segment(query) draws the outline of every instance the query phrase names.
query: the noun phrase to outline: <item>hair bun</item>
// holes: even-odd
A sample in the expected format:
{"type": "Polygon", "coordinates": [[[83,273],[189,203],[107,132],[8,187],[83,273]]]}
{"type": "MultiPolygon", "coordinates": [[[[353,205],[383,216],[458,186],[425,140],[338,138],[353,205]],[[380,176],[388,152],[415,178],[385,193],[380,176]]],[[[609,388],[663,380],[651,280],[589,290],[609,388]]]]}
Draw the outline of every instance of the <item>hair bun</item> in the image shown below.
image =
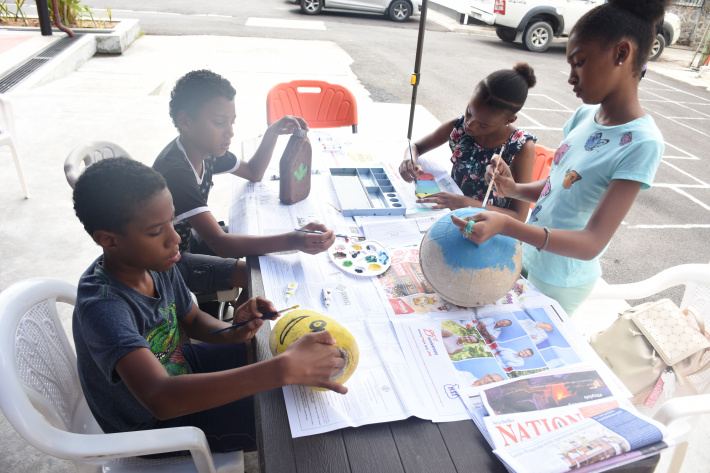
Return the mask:
{"type": "Polygon", "coordinates": [[[533,88],[536,84],[536,77],[533,69],[528,63],[522,62],[518,62],[513,68],[514,72],[515,71],[523,77],[527,83],[528,88],[533,88]]]}
{"type": "Polygon", "coordinates": [[[645,21],[654,22],[662,17],[666,9],[670,4],[671,0],[609,0],[608,3],[619,9],[625,10],[637,17],[645,21]]]}

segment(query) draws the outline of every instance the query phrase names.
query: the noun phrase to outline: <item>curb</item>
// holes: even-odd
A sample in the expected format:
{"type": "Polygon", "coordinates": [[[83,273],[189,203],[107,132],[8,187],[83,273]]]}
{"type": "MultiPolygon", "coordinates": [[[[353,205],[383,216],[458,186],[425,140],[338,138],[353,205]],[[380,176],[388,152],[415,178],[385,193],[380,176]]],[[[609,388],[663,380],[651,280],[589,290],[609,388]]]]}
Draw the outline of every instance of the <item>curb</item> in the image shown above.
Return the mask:
{"type": "MultiPolygon", "coordinates": [[[[82,37],[78,38],[74,44],[32,73],[12,88],[9,92],[26,91],[64,77],[77,70],[97,53],[108,54],[121,54],[137,39],[141,32],[139,20],[134,19],[116,20],[118,24],[112,29],[100,30],[88,28],[81,28],[71,29],[76,33],[83,33],[82,37]]],[[[50,43],[66,37],[65,33],[53,28],[57,34],[47,38],[50,43]]],[[[40,28],[12,27],[2,29],[12,31],[40,31],[40,28]]],[[[7,70],[12,70],[34,56],[37,52],[22,58],[12,67],[7,70]]]]}
{"type": "Polygon", "coordinates": [[[66,76],[75,71],[95,55],[96,51],[96,42],[95,38],[89,35],[84,35],[64,51],[28,76],[9,91],[11,93],[28,90],[48,83],[66,76]]]}

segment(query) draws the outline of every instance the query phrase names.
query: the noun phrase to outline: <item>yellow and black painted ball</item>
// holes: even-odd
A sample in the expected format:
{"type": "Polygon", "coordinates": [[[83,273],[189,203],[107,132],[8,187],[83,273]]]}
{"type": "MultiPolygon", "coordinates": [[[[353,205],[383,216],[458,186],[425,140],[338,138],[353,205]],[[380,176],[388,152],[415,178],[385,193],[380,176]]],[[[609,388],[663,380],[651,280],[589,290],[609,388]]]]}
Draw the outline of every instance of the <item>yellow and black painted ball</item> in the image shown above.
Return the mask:
{"type": "MultiPolygon", "coordinates": [[[[356,340],[344,326],[332,319],[314,311],[308,310],[295,310],[279,318],[270,335],[270,350],[274,356],[283,353],[289,345],[306,333],[323,331],[327,330],[336,340],[336,345],[345,361],[345,366],[330,379],[341,384],[345,383],[353,373],[359,361],[359,350],[356,340]]],[[[325,388],[312,388],[318,390],[326,390],[325,388]]]]}

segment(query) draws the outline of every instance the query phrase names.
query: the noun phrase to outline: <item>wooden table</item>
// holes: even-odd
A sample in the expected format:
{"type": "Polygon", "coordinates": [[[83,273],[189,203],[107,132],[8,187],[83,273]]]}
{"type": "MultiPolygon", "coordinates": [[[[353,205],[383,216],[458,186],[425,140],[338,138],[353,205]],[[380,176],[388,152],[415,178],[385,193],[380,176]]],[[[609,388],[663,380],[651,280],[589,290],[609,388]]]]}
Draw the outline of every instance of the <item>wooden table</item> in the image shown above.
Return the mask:
{"type": "MultiPolygon", "coordinates": [[[[286,473],[290,472],[313,473],[409,473],[506,472],[506,469],[493,453],[490,446],[472,421],[437,423],[413,417],[401,421],[368,425],[356,428],[347,428],[312,436],[292,438],[282,389],[274,389],[255,396],[256,430],[261,473],[286,473]]],[[[250,257],[246,260],[249,267],[249,289],[252,297],[265,296],[258,257],[250,257]]],[[[272,357],[269,348],[269,329],[266,323],[257,333],[254,347],[256,359],[261,361],[272,357]]],[[[650,473],[654,471],[660,455],[655,456],[612,470],[627,473],[650,473]]]]}

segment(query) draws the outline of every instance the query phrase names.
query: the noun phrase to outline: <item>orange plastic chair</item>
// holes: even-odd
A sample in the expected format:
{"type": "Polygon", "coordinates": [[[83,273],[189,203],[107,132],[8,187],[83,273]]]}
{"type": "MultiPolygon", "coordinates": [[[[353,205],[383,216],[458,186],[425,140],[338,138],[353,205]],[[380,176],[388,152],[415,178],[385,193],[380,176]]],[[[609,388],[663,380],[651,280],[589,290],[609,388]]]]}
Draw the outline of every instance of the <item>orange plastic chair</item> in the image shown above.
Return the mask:
{"type": "Polygon", "coordinates": [[[303,117],[311,128],[331,128],[347,126],[352,126],[353,133],[357,133],[357,106],[355,97],[348,89],[340,85],[314,80],[297,80],[292,82],[276,84],[267,94],[267,124],[271,124],[286,115],[291,115],[303,117]]]}
{"type": "MultiPolygon", "coordinates": [[[[556,150],[548,148],[544,146],[536,144],[535,147],[535,160],[532,178],[532,183],[541,180],[546,179],[550,172],[551,166],[556,150]]],[[[536,203],[532,203],[530,207],[532,210],[536,203]]]]}

